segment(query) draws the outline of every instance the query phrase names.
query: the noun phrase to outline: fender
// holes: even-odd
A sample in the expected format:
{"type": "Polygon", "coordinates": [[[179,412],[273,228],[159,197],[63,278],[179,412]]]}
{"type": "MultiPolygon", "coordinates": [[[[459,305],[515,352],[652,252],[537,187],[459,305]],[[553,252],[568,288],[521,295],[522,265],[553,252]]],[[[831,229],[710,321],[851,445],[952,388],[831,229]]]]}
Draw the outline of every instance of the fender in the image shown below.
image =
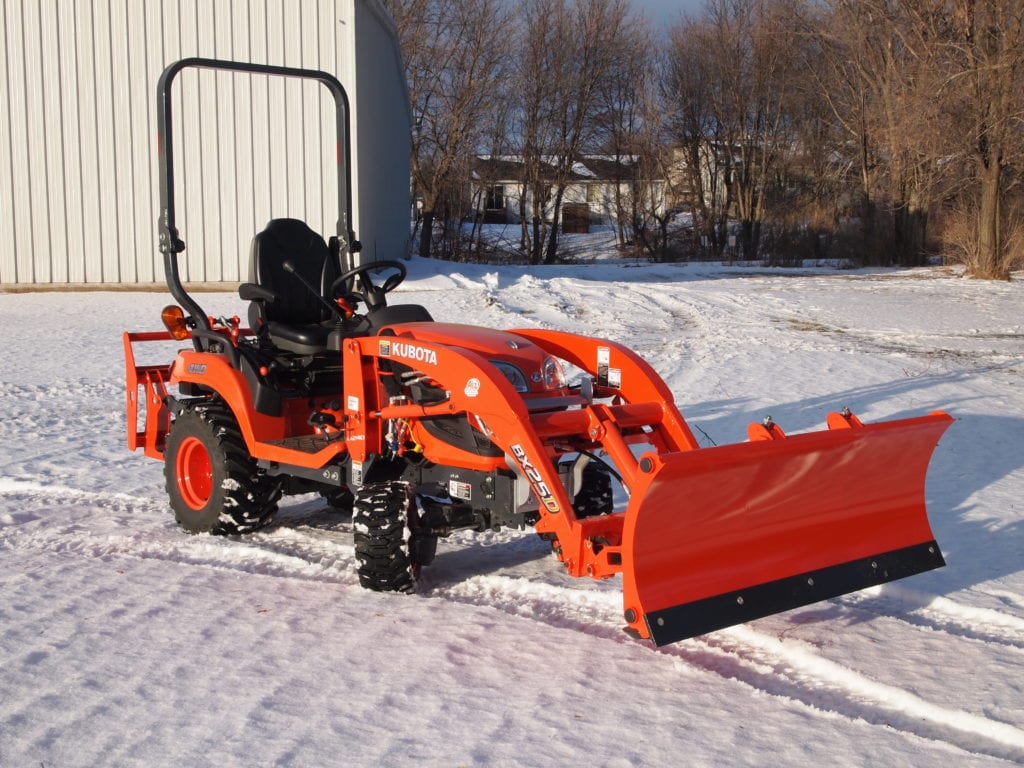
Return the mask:
{"type": "Polygon", "coordinates": [[[286,419],[282,417],[273,417],[258,413],[252,408],[248,387],[243,374],[231,366],[224,357],[213,353],[184,350],[178,354],[171,368],[170,383],[192,383],[214,391],[222,398],[234,414],[248,449],[255,455],[259,444],[254,435],[259,434],[264,440],[284,438],[286,431],[286,419]]]}
{"type": "MultiPolygon", "coordinates": [[[[287,413],[283,416],[269,416],[256,411],[252,404],[249,390],[244,375],[221,356],[211,353],[182,350],[178,355],[171,369],[170,383],[189,382],[213,390],[224,400],[234,414],[247,447],[254,458],[316,469],[320,469],[333,458],[346,452],[347,444],[342,439],[331,442],[318,451],[312,452],[290,448],[276,443],[295,431],[287,413]]],[[[308,412],[301,413],[303,420],[308,412]]]]}

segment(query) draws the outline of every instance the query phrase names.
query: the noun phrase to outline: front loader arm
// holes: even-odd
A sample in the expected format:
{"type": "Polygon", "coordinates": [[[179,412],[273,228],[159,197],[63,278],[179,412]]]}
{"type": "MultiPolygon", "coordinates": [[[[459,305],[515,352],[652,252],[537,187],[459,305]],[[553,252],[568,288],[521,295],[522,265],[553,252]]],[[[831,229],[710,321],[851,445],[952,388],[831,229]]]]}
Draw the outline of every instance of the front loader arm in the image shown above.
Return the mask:
{"type": "Polygon", "coordinates": [[[550,353],[582,369],[592,376],[596,385],[595,393],[599,396],[618,396],[630,403],[655,403],[663,410],[659,423],[667,443],[662,450],[675,451],[697,449],[699,445],[675,404],[671,391],[654,369],[636,353],[624,346],[612,341],[592,338],[564,332],[535,329],[518,329],[509,332],[533,342],[550,353]]]}
{"type": "Polygon", "coordinates": [[[413,419],[447,415],[466,415],[472,424],[504,452],[509,463],[527,479],[539,503],[538,532],[556,535],[568,572],[574,576],[606,577],[618,572],[621,564],[615,554],[621,538],[622,515],[612,515],[579,521],[538,428],[546,433],[576,430],[581,421],[593,421],[596,429],[599,422],[574,410],[571,424],[553,426],[550,414],[531,415],[521,395],[495,367],[477,353],[464,349],[391,336],[346,339],[343,348],[344,398],[346,434],[352,460],[359,464],[381,449],[382,425],[393,419],[413,419]],[[411,367],[444,389],[448,398],[439,405],[391,404],[380,383],[381,368],[389,362],[411,367]],[[606,543],[595,548],[593,542],[596,538],[606,543]]]}

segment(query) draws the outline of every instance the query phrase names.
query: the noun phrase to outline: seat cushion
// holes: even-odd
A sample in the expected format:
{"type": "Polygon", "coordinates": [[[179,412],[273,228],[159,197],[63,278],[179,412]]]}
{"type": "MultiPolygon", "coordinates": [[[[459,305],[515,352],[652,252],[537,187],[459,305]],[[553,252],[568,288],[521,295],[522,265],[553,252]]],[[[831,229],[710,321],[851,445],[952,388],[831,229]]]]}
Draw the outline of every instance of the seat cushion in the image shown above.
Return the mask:
{"type": "Polygon", "coordinates": [[[266,327],[271,339],[275,346],[283,350],[303,355],[316,354],[325,350],[329,344],[329,337],[335,326],[333,323],[295,325],[272,321],[268,321],[266,327]]]}
{"type": "Polygon", "coordinates": [[[322,237],[298,219],[272,219],[252,242],[249,280],[274,292],[275,298],[273,302],[252,302],[249,313],[250,324],[255,329],[265,328],[273,344],[280,349],[302,355],[318,354],[326,349],[336,318],[300,279],[298,275],[323,297],[338,273],[335,260],[322,237]],[[295,274],[283,269],[284,262],[290,262],[295,274]]]}

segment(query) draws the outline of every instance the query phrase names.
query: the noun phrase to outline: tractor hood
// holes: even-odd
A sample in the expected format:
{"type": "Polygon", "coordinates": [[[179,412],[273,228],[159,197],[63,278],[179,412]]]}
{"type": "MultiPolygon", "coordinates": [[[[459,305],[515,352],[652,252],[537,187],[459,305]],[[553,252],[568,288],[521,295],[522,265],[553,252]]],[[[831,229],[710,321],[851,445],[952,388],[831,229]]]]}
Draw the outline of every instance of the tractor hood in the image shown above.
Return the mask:
{"type": "Polygon", "coordinates": [[[412,339],[428,343],[455,347],[476,353],[493,363],[499,363],[498,367],[521,392],[548,392],[565,387],[561,365],[542,348],[525,338],[508,332],[463,324],[424,322],[394,324],[389,327],[397,337],[412,339]],[[522,374],[522,381],[509,369],[510,364],[522,374]],[[557,367],[557,375],[552,374],[557,367]]]}
{"type": "Polygon", "coordinates": [[[463,324],[427,322],[429,323],[404,323],[390,326],[398,337],[410,338],[430,343],[459,347],[479,354],[490,359],[531,360],[542,361],[546,354],[541,348],[524,338],[504,331],[463,324]]]}

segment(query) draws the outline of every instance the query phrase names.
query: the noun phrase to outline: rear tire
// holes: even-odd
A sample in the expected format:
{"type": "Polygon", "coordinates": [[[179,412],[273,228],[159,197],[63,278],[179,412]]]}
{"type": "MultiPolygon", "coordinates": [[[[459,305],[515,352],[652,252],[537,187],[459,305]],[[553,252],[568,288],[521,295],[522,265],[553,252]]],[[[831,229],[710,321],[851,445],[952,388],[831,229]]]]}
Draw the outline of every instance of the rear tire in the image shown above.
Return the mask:
{"type": "Polygon", "coordinates": [[[230,535],[251,532],[266,525],[276,512],[281,492],[279,483],[260,473],[248,452],[236,421],[225,404],[216,402],[186,408],[175,419],[171,426],[165,453],[166,488],[177,523],[189,533],[211,533],[217,535],[230,535]]]}
{"type": "Polygon", "coordinates": [[[415,514],[408,486],[399,482],[386,482],[363,487],[356,493],[353,514],[354,541],[360,584],[369,590],[412,593],[419,568],[410,555],[409,548],[410,537],[409,522],[410,515],[415,514]]]}

